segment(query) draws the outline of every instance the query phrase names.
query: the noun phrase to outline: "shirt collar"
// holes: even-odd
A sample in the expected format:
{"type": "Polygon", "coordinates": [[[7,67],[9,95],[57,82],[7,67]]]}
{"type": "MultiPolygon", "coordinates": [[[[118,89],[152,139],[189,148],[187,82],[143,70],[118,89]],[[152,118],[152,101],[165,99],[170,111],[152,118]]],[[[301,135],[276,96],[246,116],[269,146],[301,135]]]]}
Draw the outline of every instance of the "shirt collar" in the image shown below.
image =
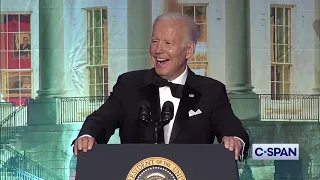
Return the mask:
{"type": "Polygon", "coordinates": [[[175,84],[179,84],[184,85],[186,81],[188,73],[188,68],[186,67],[183,73],[175,79],[171,81],[171,82],[175,84]]]}

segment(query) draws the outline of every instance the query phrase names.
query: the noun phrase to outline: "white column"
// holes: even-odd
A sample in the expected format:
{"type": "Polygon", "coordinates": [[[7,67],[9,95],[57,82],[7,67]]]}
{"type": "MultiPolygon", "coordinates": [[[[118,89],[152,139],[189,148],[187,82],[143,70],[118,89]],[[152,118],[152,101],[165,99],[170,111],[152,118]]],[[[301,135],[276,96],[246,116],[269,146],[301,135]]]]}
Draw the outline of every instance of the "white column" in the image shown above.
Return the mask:
{"type": "Polygon", "coordinates": [[[320,0],[314,0],[314,15],[315,19],[313,23],[314,33],[315,31],[314,40],[315,38],[314,47],[315,47],[314,52],[314,87],[313,89],[314,93],[319,94],[320,94],[320,0]]]}
{"type": "Polygon", "coordinates": [[[168,12],[168,0],[152,0],[152,22],[154,22],[155,18],[160,15],[166,12],[168,12]]]}
{"type": "Polygon", "coordinates": [[[250,49],[250,0],[225,0],[225,28],[226,26],[225,35],[225,45],[226,81],[227,91],[234,93],[243,93],[252,92],[253,87],[251,84],[251,77],[250,56],[251,58],[250,49]]]}
{"type": "Polygon", "coordinates": [[[38,94],[38,98],[46,98],[62,96],[65,92],[64,91],[65,74],[64,67],[64,6],[64,0],[40,0],[39,3],[39,25],[40,29],[39,50],[40,57],[39,61],[40,83],[40,88],[37,92],[38,94]]]}
{"type": "Polygon", "coordinates": [[[28,114],[27,118],[28,126],[37,125],[54,125],[58,123],[58,114],[59,110],[57,103],[56,97],[60,97],[64,95],[65,76],[64,61],[64,18],[65,14],[64,9],[64,0],[39,0],[39,30],[40,34],[39,39],[39,63],[40,89],[37,91],[38,95],[35,99],[30,99],[27,110],[28,114]]]}
{"type": "Polygon", "coordinates": [[[151,1],[141,0],[128,0],[127,28],[127,39],[128,37],[127,46],[127,57],[128,71],[143,69],[151,67],[151,62],[149,52],[149,48],[151,37],[151,31],[152,27],[151,22],[151,14],[152,10],[151,1]]]}

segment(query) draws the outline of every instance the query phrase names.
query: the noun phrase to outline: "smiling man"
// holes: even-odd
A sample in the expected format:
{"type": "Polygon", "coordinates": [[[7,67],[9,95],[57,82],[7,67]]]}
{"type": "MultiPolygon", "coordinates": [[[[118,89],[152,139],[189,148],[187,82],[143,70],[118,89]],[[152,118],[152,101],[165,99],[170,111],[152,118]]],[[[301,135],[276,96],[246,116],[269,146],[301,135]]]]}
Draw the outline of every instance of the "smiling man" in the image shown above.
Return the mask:
{"type": "Polygon", "coordinates": [[[97,110],[87,117],[77,138],[74,142],[74,152],[76,156],[79,150],[85,152],[91,149],[95,143],[107,143],[118,127],[120,138],[122,144],[129,143],[154,143],[153,132],[153,127],[142,126],[138,116],[139,104],[143,101],[150,103],[151,109],[151,117],[154,119],[159,119],[162,105],[167,101],[171,101],[174,106],[174,110],[173,119],[166,125],[160,129],[159,143],[202,144],[213,144],[216,136],[219,143],[223,143],[230,151],[234,151],[236,160],[244,158],[247,154],[249,143],[249,138],[240,121],[234,114],[228,99],[225,86],[219,81],[206,77],[197,75],[191,71],[187,64],[188,59],[194,54],[197,41],[197,27],[193,20],[186,16],[176,13],[167,13],[157,17],[154,23],[152,37],[150,44],[150,53],[154,67],[152,69],[136,71],[125,73],[119,76],[116,84],[110,96],[104,104],[97,110]]]}
{"type": "Polygon", "coordinates": [[[156,73],[163,78],[171,81],[183,74],[187,67],[187,61],[193,54],[195,50],[196,42],[197,35],[196,26],[191,26],[193,21],[189,21],[189,19],[180,19],[172,20],[169,15],[164,15],[156,19],[154,24],[151,43],[150,48],[150,53],[156,73]],[[188,28],[190,23],[191,28],[188,28]]]}

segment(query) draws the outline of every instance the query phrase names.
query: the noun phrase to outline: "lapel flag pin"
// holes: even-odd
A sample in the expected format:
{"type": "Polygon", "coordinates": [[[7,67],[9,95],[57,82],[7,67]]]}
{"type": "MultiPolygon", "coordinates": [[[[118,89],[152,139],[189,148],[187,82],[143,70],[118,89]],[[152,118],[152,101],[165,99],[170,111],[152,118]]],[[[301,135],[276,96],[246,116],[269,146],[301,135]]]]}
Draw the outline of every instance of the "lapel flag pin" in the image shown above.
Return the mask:
{"type": "Polygon", "coordinates": [[[189,97],[194,97],[194,94],[189,94],[189,97]]]}

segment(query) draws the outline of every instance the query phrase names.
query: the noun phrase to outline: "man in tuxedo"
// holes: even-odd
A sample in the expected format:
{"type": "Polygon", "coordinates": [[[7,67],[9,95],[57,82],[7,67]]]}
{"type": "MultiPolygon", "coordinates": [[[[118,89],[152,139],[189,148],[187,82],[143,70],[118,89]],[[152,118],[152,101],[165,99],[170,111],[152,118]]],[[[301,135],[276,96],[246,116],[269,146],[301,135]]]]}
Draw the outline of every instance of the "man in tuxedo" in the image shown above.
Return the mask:
{"type": "Polygon", "coordinates": [[[21,56],[30,56],[31,44],[30,45],[28,41],[30,40],[26,37],[23,37],[23,42],[24,43],[20,44],[20,49],[21,53],[20,51],[21,56]]]}
{"type": "Polygon", "coordinates": [[[236,160],[241,160],[246,156],[249,145],[249,138],[240,121],[234,114],[228,99],[225,86],[219,81],[206,77],[197,75],[191,71],[187,65],[187,60],[194,54],[197,41],[198,33],[197,27],[193,20],[186,16],[176,13],[167,13],[158,17],[155,21],[153,27],[152,39],[150,43],[150,54],[154,68],[146,70],[142,70],[125,73],[119,76],[117,81],[110,96],[100,108],[87,117],[79,133],[78,137],[74,142],[74,154],[77,155],[78,151],[87,151],[91,149],[95,143],[107,143],[118,127],[121,144],[128,143],[154,143],[153,127],[143,126],[141,121],[138,117],[139,106],[142,101],[149,101],[151,112],[151,118],[155,120],[160,118],[161,108],[166,101],[171,101],[174,105],[174,115],[169,124],[159,130],[160,134],[159,139],[161,143],[213,144],[216,136],[219,143],[223,143],[230,151],[234,151],[236,160]],[[174,90],[181,90],[177,92],[174,90]]]}

